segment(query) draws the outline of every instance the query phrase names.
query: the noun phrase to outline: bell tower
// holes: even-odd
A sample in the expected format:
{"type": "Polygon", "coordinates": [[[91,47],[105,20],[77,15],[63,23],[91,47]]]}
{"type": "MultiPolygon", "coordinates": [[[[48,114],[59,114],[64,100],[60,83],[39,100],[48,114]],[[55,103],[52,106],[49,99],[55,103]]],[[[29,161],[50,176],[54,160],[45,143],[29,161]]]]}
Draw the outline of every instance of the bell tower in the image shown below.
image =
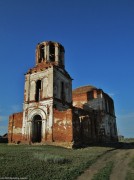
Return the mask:
{"type": "Polygon", "coordinates": [[[64,58],[65,51],[63,46],[59,43],[50,41],[45,41],[47,42],[42,42],[37,44],[36,51],[36,65],[25,74],[25,88],[24,93],[23,116],[23,120],[22,133],[23,141],[31,143],[40,143],[42,142],[53,141],[53,129],[54,115],[53,110],[56,109],[60,111],[66,110],[72,107],[72,79],[65,69],[64,58]]]}
{"type": "Polygon", "coordinates": [[[44,64],[51,63],[53,65],[58,65],[60,67],[64,68],[64,52],[65,54],[64,48],[61,44],[54,42],[49,41],[47,42],[43,42],[38,44],[36,50],[36,65],[43,62],[44,64]]]}

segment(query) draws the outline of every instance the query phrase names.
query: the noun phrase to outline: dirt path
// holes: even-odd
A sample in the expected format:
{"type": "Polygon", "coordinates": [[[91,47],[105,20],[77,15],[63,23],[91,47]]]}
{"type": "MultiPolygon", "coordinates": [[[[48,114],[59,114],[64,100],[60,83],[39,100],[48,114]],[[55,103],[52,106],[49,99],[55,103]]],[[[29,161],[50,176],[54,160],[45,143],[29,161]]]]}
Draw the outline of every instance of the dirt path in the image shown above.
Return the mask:
{"type": "Polygon", "coordinates": [[[125,180],[126,174],[128,170],[129,169],[128,164],[130,161],[133,156],[134,158],[134,149],[117,149],[112,151],[111,151],[106,154],[98,159],[95,163],[80,176],[76,179],[79,180],[92,180],[93,176],[101,169],[105,167],[108,162],[112,161],[114,162],[114,166],[110,177],[110,180],[125,180]]]}
{"type": "Polygon", "coordinates": [[[133,156],[134,158],[134,149],[129,149],[125,150],[118,150],[113,160],[114,160],[114,167],[112,173],[110,177],[110,180],[125,180],[127,172],[129,168],[128,165],[132,158],[133,156]]]}

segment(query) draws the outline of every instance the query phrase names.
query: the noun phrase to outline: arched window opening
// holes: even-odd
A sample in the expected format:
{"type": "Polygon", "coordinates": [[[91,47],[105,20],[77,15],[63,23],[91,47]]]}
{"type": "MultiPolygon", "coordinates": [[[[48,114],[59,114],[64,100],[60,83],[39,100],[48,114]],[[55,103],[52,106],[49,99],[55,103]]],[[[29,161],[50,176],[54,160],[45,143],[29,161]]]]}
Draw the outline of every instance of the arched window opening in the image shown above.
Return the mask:
{"type": "Polygon", "coordinates": [[[54,44],[50,44],[49,49],[49,57],[50,61],[54,61],[55,59],[55,48],[54,44]]]}
{"type": "Polygon", "coordinates": [[[38,102],[39,102],[40,98],[41,90],[41,80],[38,80],[36,83],[36,88],[35,101],[38,102]]]}
{"type": "Polygon", "coordinates": [[[41,142],[42,136],[42,119],[40,115],[36,115],[33,117],[32,126],[32,142],[41,142]]]}
{"type": "Polygon", "coordinates": [[[46,46],[42,45],[40,47],[40,54],[39,63],[43,60],[41,59],[45,59],[45,47],[46,46]]]}

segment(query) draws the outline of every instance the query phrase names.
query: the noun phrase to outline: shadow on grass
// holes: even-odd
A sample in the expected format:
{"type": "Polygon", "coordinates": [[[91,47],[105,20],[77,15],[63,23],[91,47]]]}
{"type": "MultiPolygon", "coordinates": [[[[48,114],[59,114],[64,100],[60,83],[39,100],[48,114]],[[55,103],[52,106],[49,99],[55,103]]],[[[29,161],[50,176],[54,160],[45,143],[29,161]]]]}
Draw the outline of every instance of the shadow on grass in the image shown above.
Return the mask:
{"type": "MultiPolygon", "coordinates": [[[[91,147],[110,147],[116,149],[134,149],[134,142],[114,142],[110,143],[91,143],[87,145],[83,145],[85,144],[76,146],[75,145],[71,148],[76,149],[91,147]]],[[[0,144],[8,144],[8,139],[6,138],[0,138],[0,144]]],[[[66,150],[66,147],[62,147],[60,148],[65,148],[66,150]]],[[[16,144],[20,144],[22,143],[18,143],[16,144]]]]}
{"type": "MultiPolygon", "coordinates": [[[[83,145],[79,148],[93,147],[96,147],[94,146],[99,147],[110,147],[116,149],[134,149],[134,142],[117,142],[115,143],[94,143],[87,145],[83,145]]],[[[78,148],[80,147],[73,147],[77,149],[78,148]]]]}
{"type": "Polygon", "coordinates": [[[5,144],[9,143],[8,142],[8,140],[3,138],[4,139],[0,138],[0,143],[5,144]]]}

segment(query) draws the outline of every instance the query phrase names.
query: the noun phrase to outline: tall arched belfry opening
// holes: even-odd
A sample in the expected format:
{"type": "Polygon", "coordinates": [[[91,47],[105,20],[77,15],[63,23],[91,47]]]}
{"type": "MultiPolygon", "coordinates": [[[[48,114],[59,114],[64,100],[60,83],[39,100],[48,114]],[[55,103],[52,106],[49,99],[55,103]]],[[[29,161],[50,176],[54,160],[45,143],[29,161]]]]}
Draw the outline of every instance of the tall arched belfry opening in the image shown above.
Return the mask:
{"type": "Polygon", "coordinates": [[[24,95],[23,112],[17,113],[12,114],[9,119],[8,134],[8,139],[9,143],[28,143],[32,144],[37,143],[55,143],[60,145],[64,145],[66,144],[70,146],[84,144],[89,144],[93,142],[98,142],[117,141],[117,134],[116,119],[114,111],[114,104],[112,98],[107,95],[102,89],[98,89],[93,86],[83,86],[76,89],[72,91],[72,79],[68,73],[65,68],[65,50],[63,46],[59,43],[50,41],[46,41],[37,44],[36,48],[35,67],[29,69],[25,76],[24,95]]]}

